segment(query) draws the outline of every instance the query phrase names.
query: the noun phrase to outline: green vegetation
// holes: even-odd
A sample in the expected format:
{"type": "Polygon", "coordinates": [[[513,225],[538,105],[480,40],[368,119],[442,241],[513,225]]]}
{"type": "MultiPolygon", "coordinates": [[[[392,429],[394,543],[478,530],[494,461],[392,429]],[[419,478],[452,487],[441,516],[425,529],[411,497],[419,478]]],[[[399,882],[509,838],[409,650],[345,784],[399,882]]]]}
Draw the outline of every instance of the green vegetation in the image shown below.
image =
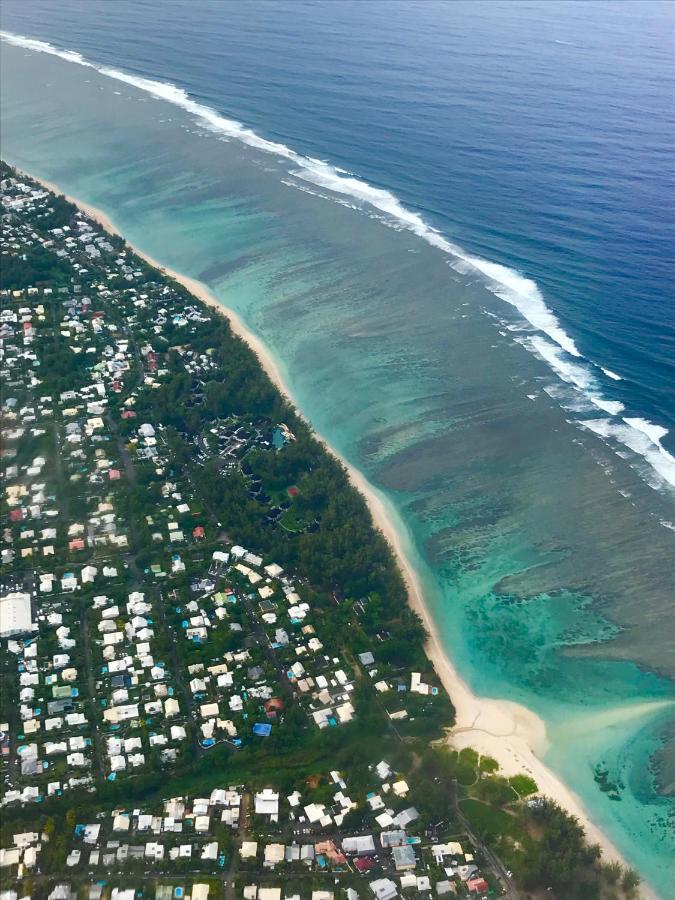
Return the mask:
{"type": "Polygon", "coordinates": [[[580,822],[550,800],[539,797],[528,803],[518,797],[538,791],[533,780],[523,775],[505,779],[497,772],[486,774],[480,756],[470,748],[457,752],[445,747],[434,746],[424,751],[416,774],[422,784],[433,785],[436,795],[447,803],[456,803],[461,820],[475,835],[495,852],[525,890],[536,895],[540,890],[563,900],[589,900],[633,897],[639,883],[636,873],[616,864],[606,864],[601,861],[599,847],[588,845],[580,822]]]}
{"type": "Polygon", "coordinates": [[[511,835],[515,830],[515,821],[513,817],[501,809],[496,809],[479,800],[468,798],[460,802],[460,809],[466,816],[475,832],[484,840],[489,842],[502,835],[511,835]]]}
{"type": "Polygon", "coordinates": [[[509,780],[511,787],[515,790],[519,797],[526,797],[537,792],[538,788],[536,782],[528,776],[522,775],[511,776],[509,780]]]}

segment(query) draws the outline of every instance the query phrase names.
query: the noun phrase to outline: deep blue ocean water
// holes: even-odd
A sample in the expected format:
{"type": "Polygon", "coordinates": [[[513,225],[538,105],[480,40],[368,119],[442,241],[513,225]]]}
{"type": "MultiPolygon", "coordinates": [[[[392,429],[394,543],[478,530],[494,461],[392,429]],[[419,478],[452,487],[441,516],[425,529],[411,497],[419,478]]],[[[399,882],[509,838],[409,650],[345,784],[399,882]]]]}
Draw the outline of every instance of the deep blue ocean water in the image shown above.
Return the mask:
{"type": "Polygon", "coordinates": [[[107,212],[130,240],[166,265],[203,280],[261,336],[276,357],[303,413],[391,502],[442,637],[457,667],[477,692],[524,702],[546,720],[551,744],[546,759],[577,791],[597,821],[665,896],[674,878],[673,800],[659,795],[649,767],[672,727],[673,673],[674,500],[675,377],[672,6],[646,3],[348,3],[52,2],[4,0],[1,26],[154,82],[132,84],[24,47],[2,45],[3,155],[107,212]],[[618,804],[598,792],[592,768],[600,762],[627,786],[618,804]],[[242,122],[279,146],[261,154],[259,139],[213,117],[209,109],[242,122]],[[203,106],[196,108],[160,82],[171,82],[203,106]],[[147,87],[179,105],[150,99],[147,87]]]}

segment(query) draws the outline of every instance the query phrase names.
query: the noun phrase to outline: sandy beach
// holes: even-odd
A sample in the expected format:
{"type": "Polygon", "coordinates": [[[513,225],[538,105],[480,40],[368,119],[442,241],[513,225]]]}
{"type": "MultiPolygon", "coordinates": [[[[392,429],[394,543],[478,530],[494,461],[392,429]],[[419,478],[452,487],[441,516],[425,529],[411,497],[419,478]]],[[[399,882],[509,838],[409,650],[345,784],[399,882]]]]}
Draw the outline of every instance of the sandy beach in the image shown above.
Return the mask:
{"type": "MultiPolygon", "coordinates": [[[[470,747],[497,760],[504,775],[528,774],[535,780],[541,793],[555,800],[583,823],[589,842],[600,844],[606,860],[625,861],[606,835],[591,821],[581,801],[542,760],[548,746],[545,723],[534,713],[518,703],[476,696],[456,670],[445,652],[436,627],[427,609],[420,580],[408,557],[405,532],[395,511],[384,497],[320,435],[316,435],[333,455],[343,463],[353,484],[365,498],[375,523],[387,539],[395,552],[406,581],[411,606],[421,617],[428,632],[427,652],[456,709],[456,724],[448,736],[449,743],[456,748],[470,747]]],[[[169,269],[134,246],[129,245],[143,259],[183,285],[199,299],[229,319],[233,331],[250,345],[269,377],[295,407],[294,401],[284,382],[280,368],[258,336],[251,332],[236,313],[222,304],[204,283],[169,269]]],[[[73,197],[65,196],[105,229],[126,239],[109,218],[100,210],[73,197]]],[[[25,173],[59,195],[63,193],[59,186],[25,173]]],[[[650,898],[656,896],[643,884],[640,896],[650,898]]]]}

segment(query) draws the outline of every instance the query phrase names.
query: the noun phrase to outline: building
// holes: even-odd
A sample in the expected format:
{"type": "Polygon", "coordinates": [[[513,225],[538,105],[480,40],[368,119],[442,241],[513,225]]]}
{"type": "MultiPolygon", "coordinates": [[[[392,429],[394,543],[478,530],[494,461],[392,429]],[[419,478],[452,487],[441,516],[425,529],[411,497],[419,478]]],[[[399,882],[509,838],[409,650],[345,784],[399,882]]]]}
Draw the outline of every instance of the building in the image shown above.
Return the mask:
{"type": "Polygon", "coordinates": [[[387,878],[383,878],[371,881],[369,886],[376,900],[391,900],[399,895],[396,883],[387,878]]]}
{"type": "Polygon", "coordinates": [[[262,792],[258,792],[255,796],[255,811],[256,815],[262,815],[269,816],[274,821],[278,819],[279,805],[279,794],[266,787],[262,792]]]}
{"type": "Polygon", "coordinates": [[[37,624],[32,621],[31,597],[29,593],[23,592],[10,592],[0,599],[0,638],[5,638],[37,631],[37,624]]]}
{"type": "Polygon", "coordinates": [[[416,859],[414,849],[410,844],[405,845],[392,848],[392,855],[397,872],[407,871],[415,869],[416,865],[416,859]]]}
{"type": "Polygon", "coordinates": [[[362,835],[364,836],[348,837],[344,838],[342,842],[342,847],[345,854],[361,856],[375,854],[376,850],[372,835],[362,835]]]}

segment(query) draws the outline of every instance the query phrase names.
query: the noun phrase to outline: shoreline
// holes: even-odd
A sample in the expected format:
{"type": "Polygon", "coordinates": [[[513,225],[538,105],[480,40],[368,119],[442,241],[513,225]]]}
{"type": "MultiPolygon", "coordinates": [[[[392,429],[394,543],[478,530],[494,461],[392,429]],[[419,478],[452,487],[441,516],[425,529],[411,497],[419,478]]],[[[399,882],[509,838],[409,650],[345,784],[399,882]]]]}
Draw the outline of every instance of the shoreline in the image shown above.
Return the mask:
{"type": "MultiPolygon", "coordinates": [[[[107,231],[122,238],[133,252],[164,274],[184,286],[191,294],[228,319],[233,332],[248,344],[271,381],[309,425],[315,437],[345,467],[350,481],[365,499],[376,528],[380,530],[394,552],[406,585],[410,606],[421,617],[428,634],[425,650],[455,708],[456,721],[447,738],[449,745],[457,749],[468,747],[496,759],[503,775],[527,774],[536,781],[540,793],[554,800],[569,813],[577,817],[585,830],[588,843],[600,844],[605,862],[617,861],[626,866],[627,862],[604,832],[593,823],[581,800],[541,759],[549,746],[545,722],[535,713],[520,703],[475,695],[448,658],[436,626],[425,604],[421,581],[406,553],[404,529],[397,529],[398,515],[362,473],[346,461],[300,412],[284,381],[279,365],[260,338],[251,331],[236,312],[223,304],[203,282],[172,270],[130,243],[107,215],[97,208],[63,192],[58,185],[16,168],[18,172],[32,179],[57,195],[62,195],[107,231]]],[[[639,894],[647,900],[657,897],[643,880],[639,894]]]]}

